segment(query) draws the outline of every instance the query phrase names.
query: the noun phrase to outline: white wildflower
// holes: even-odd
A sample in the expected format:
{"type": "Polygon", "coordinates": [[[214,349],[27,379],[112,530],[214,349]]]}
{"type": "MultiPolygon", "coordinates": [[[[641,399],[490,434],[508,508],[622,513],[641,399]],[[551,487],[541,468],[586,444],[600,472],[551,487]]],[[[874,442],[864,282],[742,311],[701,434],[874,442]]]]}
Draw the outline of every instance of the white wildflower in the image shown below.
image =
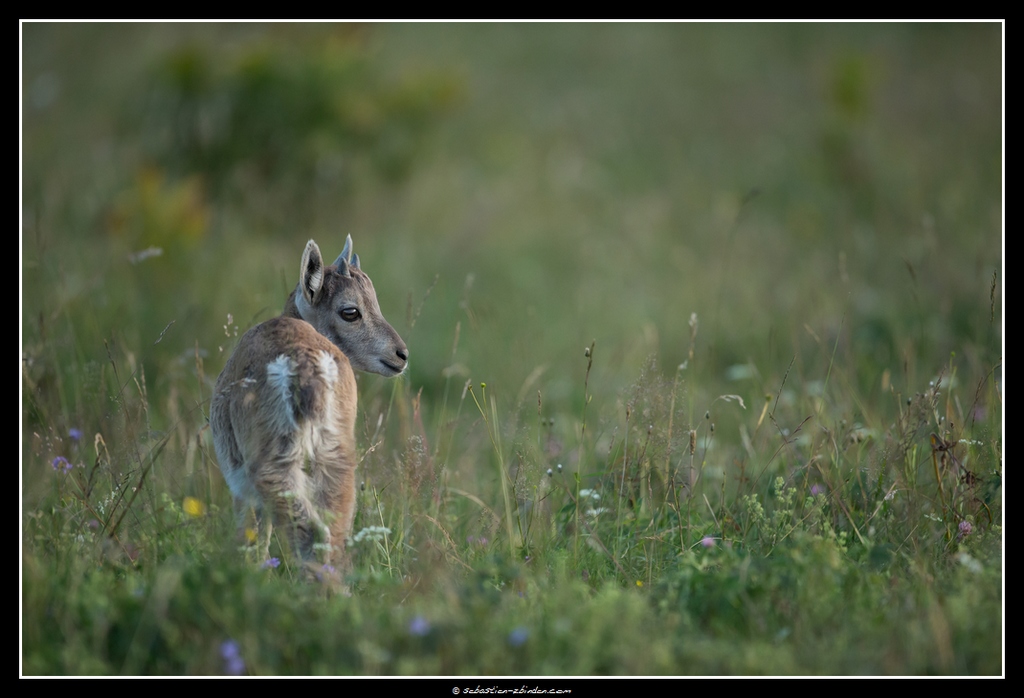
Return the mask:
{"type": "Polygon", "coordinates": [[[353,536],[353,542],[358,543],[364,540],[377,541],[384,540],[385,537],[391,534],[391,529],[381,526],[371,526],[362,529],[353,536]]]}

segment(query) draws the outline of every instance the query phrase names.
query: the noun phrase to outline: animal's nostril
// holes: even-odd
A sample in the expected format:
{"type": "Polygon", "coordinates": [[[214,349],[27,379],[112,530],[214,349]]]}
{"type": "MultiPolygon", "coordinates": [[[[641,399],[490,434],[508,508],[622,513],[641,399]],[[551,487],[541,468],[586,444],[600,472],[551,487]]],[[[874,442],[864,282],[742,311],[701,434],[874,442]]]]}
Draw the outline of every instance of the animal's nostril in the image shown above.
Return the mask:
{"type": "Polygon", "coordinates": [[[407,361],[408,357],[408,353],[407,349],[404,348],[396,350],[396,354],[402,361],[407,361]]]}

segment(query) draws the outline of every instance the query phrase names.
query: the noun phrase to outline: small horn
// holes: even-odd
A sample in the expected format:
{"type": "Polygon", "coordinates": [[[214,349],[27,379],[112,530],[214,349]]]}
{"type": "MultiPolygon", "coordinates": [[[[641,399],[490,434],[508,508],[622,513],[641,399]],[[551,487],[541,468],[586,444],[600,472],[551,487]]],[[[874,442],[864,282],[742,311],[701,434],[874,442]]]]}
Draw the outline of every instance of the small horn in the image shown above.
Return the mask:
{"type": "MultiPolygon", "coordinates": [[[[351,236],[347,235],[344,247],[341,253],[334,263],[334,266],[343,274],[348,275],[348,266],[353,263],[352,242],[351,236]]],[[[358,268],[358,257],[355,257],[354,267],[358,268]]]]}
{"type": "Polygon", "coordinates": [[[351,235],[347,235],[344,247],[341,253],[334,264],[340,268],[343,261],[346,265],[351,263],[352,253],[352,242],[351,235]]]}

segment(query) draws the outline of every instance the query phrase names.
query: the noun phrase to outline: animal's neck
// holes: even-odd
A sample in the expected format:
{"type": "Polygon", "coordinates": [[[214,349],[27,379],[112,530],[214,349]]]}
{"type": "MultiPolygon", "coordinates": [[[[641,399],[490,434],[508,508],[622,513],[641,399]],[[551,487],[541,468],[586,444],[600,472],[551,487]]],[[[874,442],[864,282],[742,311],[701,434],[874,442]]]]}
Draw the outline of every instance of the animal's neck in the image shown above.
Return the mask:
{"type": "Polygon", "coordinates": [[[298,319],[303,319],[297,307],[296,300],[297,289],[294,289],[287,300],[282,313],[282,317],[288,317],[298,319]]]}

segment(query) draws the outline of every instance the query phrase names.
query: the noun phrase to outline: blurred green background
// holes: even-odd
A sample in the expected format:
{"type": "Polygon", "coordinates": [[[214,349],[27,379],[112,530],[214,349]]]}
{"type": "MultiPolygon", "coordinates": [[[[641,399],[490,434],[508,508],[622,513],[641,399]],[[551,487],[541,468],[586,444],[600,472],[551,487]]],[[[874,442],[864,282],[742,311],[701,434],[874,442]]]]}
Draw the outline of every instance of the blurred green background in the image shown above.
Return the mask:
{"type": "Polygon", "coordinates": [[[101,338],[125,343],[144,362],[153,389],[198,344],[214,374],[228,312],[240,329],[276,313],[293,284],[304,240],[315,237],[329,255],[351,233],[387,314],[411,347],[410,385],[430,399],[441,393],[444,371],[502,383],[503,395],[516,395],[529,375],[544,366],[539,387],[554,401],[579,399],[583,347],[597,339],[596,389],[614,393],[633,380],[645,356],[656,353],[669,374],[688,357],[691,313],[697,313],[701,381],[725,381],[729,366],[752,364],[766,387],[775,385],[793,357],[805,378],[821,371],[836,335],[869,394],[887,368],[904,388],[935,372],[955,349],[981,364],[997,358],[1001,326],[990,317],[993,275],[1001,266],[1001,24],[216,24],[23,24],[23,329],[25,356],[56,351],[58,373],[72,361],[105,361],[101,338]]]}

